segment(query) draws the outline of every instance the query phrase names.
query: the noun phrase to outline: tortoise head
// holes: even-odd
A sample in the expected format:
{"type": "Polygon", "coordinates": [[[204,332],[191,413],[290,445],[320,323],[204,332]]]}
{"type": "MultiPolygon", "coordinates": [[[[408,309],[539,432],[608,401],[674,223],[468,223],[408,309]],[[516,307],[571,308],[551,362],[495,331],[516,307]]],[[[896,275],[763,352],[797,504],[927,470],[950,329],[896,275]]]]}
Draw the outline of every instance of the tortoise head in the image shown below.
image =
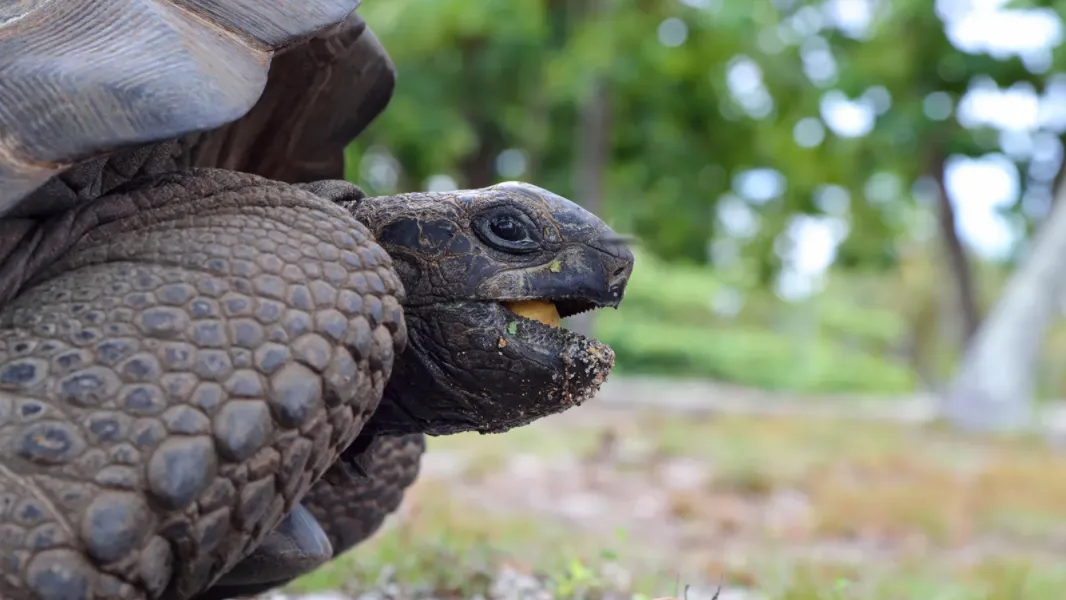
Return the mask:
{"type": "Polygon", "coordinates": [[[364,199],[348,204],[349,210],[368,227],[392,258],[406,291],[404,309],[408,332],[407,348],[395,364],[384,398],[368,426],[373,433],[425,433],[440,435],[464,431],[501,432],[566,409],[591,397],[608,375],[615,358],[608,346],[561,327],[559,319],[601,307],[619,306],[635,261],[631,252],[603,221],[574,203],[531,184],[508,182],[487,188],[446,193],[422,193],[364,199]]]}

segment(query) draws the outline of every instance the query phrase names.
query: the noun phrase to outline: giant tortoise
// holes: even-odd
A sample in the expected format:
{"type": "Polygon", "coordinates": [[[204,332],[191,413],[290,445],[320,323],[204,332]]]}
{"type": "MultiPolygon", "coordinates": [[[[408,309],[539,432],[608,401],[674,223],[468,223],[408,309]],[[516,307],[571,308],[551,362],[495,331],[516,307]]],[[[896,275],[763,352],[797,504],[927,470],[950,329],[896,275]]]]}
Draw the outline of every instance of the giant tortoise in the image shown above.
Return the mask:
{"type": "Polygon", "coordinates": [[[354,10],[359,0],[15,0],[0,4],[0,597],[9,600],[167,599],[224,598],[269,588],[313,568],[372,534],[415,478],[426,435],[504,431],[581,403],[596,391],[614,363],[609,347],[558,327],[558,318],[621,302],[634,257],[603,222],[571,202],[530,184],[506,183],[483,189],[369,198],[343,179],[343,150],[390,101],[395,78],[388,56],[354,10]]]}

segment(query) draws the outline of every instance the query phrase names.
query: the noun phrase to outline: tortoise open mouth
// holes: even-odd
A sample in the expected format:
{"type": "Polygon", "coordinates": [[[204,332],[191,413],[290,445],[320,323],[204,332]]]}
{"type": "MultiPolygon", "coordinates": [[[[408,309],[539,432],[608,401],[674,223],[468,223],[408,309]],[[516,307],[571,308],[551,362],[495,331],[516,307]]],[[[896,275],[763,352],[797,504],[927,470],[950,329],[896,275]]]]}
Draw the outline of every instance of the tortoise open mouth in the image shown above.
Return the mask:
{"type": "Polygon", "coordinates": [[[561,319],[605,307],[591,300],[572,298],[554,300],[542,299],[507,301],[500,302],[504,309],[524,320],[537,322],[552,328],[562,328],[561,319]]]}

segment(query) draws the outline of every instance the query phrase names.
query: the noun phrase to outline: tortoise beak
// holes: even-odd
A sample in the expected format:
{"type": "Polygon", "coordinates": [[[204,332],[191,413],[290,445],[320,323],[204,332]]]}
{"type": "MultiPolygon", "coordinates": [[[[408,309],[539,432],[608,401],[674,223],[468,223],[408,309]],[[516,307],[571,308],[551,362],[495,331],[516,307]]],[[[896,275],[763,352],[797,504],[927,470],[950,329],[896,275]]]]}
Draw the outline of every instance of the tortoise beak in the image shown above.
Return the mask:
{"type": "Polygon", "coordinates": [[[617,308],[622,301],[634,264],[633,254],[627,247],[603,244],[575,244],[558,253],[550,263],[525,269],[502,272],[482,282],[477,291],[478,298],[504,302],[512,302],[526,300],[546,300],[555,304],[562,319],[597,308],[612,307],[617,308]]]}

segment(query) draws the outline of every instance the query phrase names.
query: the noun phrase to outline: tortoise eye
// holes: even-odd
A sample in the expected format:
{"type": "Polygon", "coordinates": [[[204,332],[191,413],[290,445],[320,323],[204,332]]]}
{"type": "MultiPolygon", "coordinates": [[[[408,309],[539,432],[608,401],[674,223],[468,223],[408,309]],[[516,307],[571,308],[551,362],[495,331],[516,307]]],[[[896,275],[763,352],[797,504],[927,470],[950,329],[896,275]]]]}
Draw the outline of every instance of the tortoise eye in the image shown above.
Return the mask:
{"type": "Polygon", "coordinates": [[[490,224],[490,228],[493,233],[500,238],[509,242],[519,242],[529,237],[524,226],[509,215],[501,215],[491,220],[490,224]]]}
{"type": "Polygon", "coordinates": [[[534,252],[540,248],[540,242],[537,228],[525,214],[515,209],[508,207],[493,207],[475,218],[473,225],[478,237],[486,244],[500,251],[516,254],[524,254],[534,252]]]}

